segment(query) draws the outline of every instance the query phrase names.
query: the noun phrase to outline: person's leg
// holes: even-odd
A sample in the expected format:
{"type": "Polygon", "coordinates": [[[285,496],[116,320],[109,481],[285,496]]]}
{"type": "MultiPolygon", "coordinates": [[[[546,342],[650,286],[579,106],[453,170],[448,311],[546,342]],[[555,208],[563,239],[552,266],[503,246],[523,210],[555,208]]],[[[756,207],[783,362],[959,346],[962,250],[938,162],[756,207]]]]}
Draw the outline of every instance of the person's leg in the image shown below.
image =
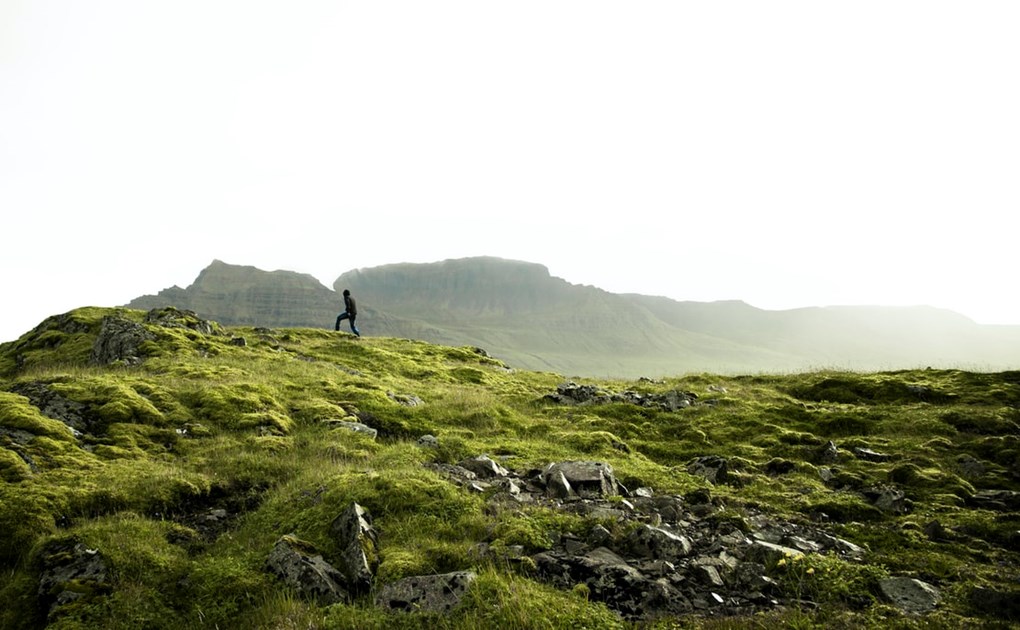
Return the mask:
{"type": "Polygon", "coordinates": [[[345,311],[344,313],[339,314],[336,320],[335,327],[335,331],[339,331],[340,327],[340,322],[344,319],[348,317],[348,315],[345,311]]]}
{"type": "Polygon", "coordinates": [[[356,336],[360,337],[360,333],[355,324],[355,322],[356,316],[352,315],[349,318],[350,327],[356,336]]]}

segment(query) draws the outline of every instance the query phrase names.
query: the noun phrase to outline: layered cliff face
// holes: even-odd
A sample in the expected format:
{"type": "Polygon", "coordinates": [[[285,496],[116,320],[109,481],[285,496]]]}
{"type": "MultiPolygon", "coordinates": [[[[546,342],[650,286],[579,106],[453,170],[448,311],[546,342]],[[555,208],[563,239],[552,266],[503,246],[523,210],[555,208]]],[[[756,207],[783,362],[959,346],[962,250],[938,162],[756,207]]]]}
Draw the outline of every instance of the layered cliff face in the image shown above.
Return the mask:
{"type": "Polygon", "coordinates": [[[254,267],[231,265],[217,260],[201,272],[193,284],[184,290],[176,286],[164,290],[155,295],[141,296],[125,306],[145,310],[167,306],[191,310],[202,316],[230,325],[276,326],[283,327],[331,327],[338,312],[342,310],[342,299],[310,275],[287,271],[263,271],[254,267]]]}

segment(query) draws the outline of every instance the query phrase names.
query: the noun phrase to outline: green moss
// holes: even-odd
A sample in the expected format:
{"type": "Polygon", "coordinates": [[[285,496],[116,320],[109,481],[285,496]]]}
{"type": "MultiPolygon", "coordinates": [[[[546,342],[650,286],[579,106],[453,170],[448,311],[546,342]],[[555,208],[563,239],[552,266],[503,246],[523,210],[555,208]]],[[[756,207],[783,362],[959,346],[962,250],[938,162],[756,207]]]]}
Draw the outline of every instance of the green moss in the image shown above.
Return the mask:
{"type": "MultiPolygon", "coordinates": [[[[970,584],[1003,585],[1001,568],[1016,565],[1020,524],[1012,513],[973,509],[974,488],[1016,490],[1020,388],[1017,373],[986,374],[933,370],[862,374],[840,372],[726,377],[704,374],[652,382],[591,381],[609,390],[660,393],[675,389],[700,393],[699,404],[673,413],[624,403],[564,407],[543,399],[564,379],[557,374],[507,370],[474,350],[380,337],[355,340],[318,329],[227,330],[250,340],[246,347],[229,346],[228,337],[154,326],[146,362],[130,369],[86,366],[93,338],[107,309],[86,309],[56,318],[17,342],[0,346],[0,368],[83,405],[88,432],[79,438],[0,382],[0,565],[0,610],[26,610],[36,603],[24,571],[26,550],[58,533],[82,537],[92,546],[110,546],[116,579],[112,591],[67,611],[56,627],[585,627],[619,627],[616,615],[588,601],[584,588],[560,591],[529,580],[505,563],[481,567],[473,548],[484,541],[497,551],[519,545],[529,552],[548,549],[556,532],[585,536],[595,521],[562,512],[501,501],[494,490],[474,495],[426,467],[488,452],[522,475],[555,460],[592,459],[609,463],[627,488],[651,487],[657,495],[686,495],[708,484],[686,472],[686,463],[700,455],[725,454],[736,482],[710,487],[723,508],[705,526],[754,530],[752,511],[765,511],[771,519],[811,522],[870,550],[860,564],[808,554],[798,567],[774,568],[787,596],[809,596],[819,608],[770,613],[749,622],[826,627],[920,627],[872,598],[875,580],[889,570],[937,582],[947,596],[937,616],[926,616],[923,623],[976,625],[962,595],[970,584]],[[447,616],[385,613],[365,601],[325,608],[295,596],[264,570],[265,559],[278,537],[291,531],[333,560],[338,552],[328,525],[354,500],[370,511],[379,536],[379,585],[410,575],[473,568],[481,573],[464,606],[447,616]],[[868,503],[862,490],[889,482],[905,490],[915,506],[908,514],[884,514],[868,503]],[[358,420],[380,430],[377,440],[322,425],[327,418],[358,420]],[[855,445],[894,454],[891,462],[864,462],[848,454],[855,445]],[[817,461],[819,446],[831,438],[843,455],[828,465],[817,461]],[[939,520],[950,534],[947,540],[929,541],[923,530],[930,520],[939,520]],[[439,436],[439,449],[416,446],[423,433],[439,436]],[[407,407],[389,395],[421,398],[424,404],[407,407]],[[819,465],[835,475],[823,484],[819,465]],[[791,467],[779,477],[763,473],[791,467]]],[[[749,619],[715,620],[687,617],[647,623],[647,627],[744,627],[749,619]]],[[[145,313],[123,310],[122,315],[139,322],[145,313]]],[[[3,611],[0,627],[13,618],[3,611]]]]}
{"type": "Polygon", "coordinates": [[[56,526],[53,514],[53,502],[37,488],[30,485],[20,484],[0,483],[0,531],[5,533],[0,538],[0,562],[8,566],[18,565],[39,538],[55,531],[56,526]]]}

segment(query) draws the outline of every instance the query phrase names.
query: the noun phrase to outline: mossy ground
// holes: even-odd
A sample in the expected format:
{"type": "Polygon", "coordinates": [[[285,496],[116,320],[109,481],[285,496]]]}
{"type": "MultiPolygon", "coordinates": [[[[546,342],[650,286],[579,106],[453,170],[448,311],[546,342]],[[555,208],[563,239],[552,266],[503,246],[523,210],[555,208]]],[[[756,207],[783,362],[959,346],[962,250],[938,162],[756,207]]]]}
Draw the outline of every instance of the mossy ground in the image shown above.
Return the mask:
{"type": "MultiPolygon", "coordinates": [[[[728,457],[733,481],[710,488],[728,507],[720,517],[739,522],[750,505],[795,520],[821,521],[835,534],[868,549],[863,565],[815,555],[769,569],[788,591],[802,592],[820,607],[787,609],[748,619],[665,619],[651,627],[956,627],[989,622],[966,602],[969,587],[981,585],[1015,591],[1020,569],[1020,514],[974,507],[977,489],[1020,489],[1020,372],[978,373],[948,370],[736,376],[694,374],[656,381],[598,381],[603,388],[654,393],[677,389],[698,394],[698,405],[674,412],[619,403],[596,406],[561,406],[542,399],[565,379],[558,374],[516,371],[470,348],[449,348],[403,339],[361,338],[325,330],[231,328],[218,336],[148,325],[155,336],[140,367],[90,367],[91,341],[109,309],[83,309],[48,320],[18,341],[0,346],[0,594],[0,628],[37,628],[48,624],[38,590],[38,554],[46,544],[66,537],[102,551],[111,568],[111,592],[83,598],[48,623],[53,628],[221,627],[434,628],[608,628],[628,626],[581,591],[562,592],[530,579],[527,573],[478,560],[472,549],[479,542],[538,551],[550,546],[550,532],[586,531],[593,523],[545,509],[494,510],[485,498],[456,487],[423,465],[487,453],[520,472],[570,458],[608,461],[624,485],[680,495],[709,485],[686,471],[686,462],[704,454],[728,457]],[[365,601],[322,608],[285,590],[263,567],[278,537],[291,533],[332,555],[329,523],[352,500],[369,510],[380,533],[380,583],[411,575],[474,568],[480,576],[462,608],[445,617],[383,613],[365,601]],[[910,575],[941,587],[946,599],[938,613],[913,619],[875,601],[874,582],[887,574],[910,575]],[[76,405],[90,430],[78,436],[15,391],[23,384],[35,384],[76,405]],[[886,514],[866,501],[857,490],[884,485],[899,487],[914,505],[904,514],[886,514]],[[194,515],[226,503],[235,517],[213,537],[195,529],[194,515]],[[367,423],[380,431],[376,441],[324,422],[343,419],[367,423]],[[829,439],[841,446],[839,461],[823,464],[816,454],[829,439]],[[854,446],[880,451],[889,459],[875,463],[848,455],[854,446]],[[934,520],[952,536],[934,541],[923,531],[934,520]],[[416,439],[427,432],[439,437],[439,449],[419,447],[416,439]],[[823,483],[820,468],[831,468],[837,482],[823,483]]],[[[142,323],[145,313],[119,310],[118,314],[142,323]]]]}

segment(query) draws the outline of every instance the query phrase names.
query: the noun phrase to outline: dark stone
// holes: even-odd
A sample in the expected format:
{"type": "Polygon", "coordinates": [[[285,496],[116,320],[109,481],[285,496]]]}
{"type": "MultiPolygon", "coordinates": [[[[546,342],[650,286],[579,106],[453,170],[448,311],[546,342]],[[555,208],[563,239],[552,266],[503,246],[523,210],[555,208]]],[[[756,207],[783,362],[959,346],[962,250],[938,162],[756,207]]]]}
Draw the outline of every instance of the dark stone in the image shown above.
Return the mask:
{"type": "Polygon", "coordinates": [[[969,603],[982,614],[1013,621],[1020,620],[1020,590],[1003,591],[982,587],[975,587],[969,594],[969,603]]]}
{"type": "Polygon", "coordinates": [[[109,593],[111,588],[109,571],[104,558],[97,550],[87,548],[82,544],[72,540],[62,540],[46,544],[37,555],[42,568],[39,581],[38,594],[51,619],[59,615],[62,606],[84,599],[86,600],[109,593]]]}
{"type": "Polygon", "coordinates": [[[469,586],[476,578],[476,574],[472,572],[462,571],[438,575],[412,576],[384,586],[380,589],[375,599],[377,605],[384,608],[408,612],[423,612],[448,613],[461,602],[469,586]]]}
{"type": "Polygon", "coordinates": [[[340,552],[339,570],[344,575],[347,589],[355,593],[363,593],[370,590],[380,559],[378,553],[379,546],[377,533],[372,524],[372,516],[357,503],[353,503],[335,518],[330,527],[331,534],[340,552]]]}
{"type": "Polygon", "coordinates": [[[140,347],[143,343],[156,339],[154,335],[141,325],[121,317],[113,316],[107,316],[102,319],[101,329],[94,342],[91,355],[90,362],[95,365],[109,365],[117,362],[121,362],[127,365],[135,365],[140,364],[142,360],[140,347]]]}
{"type": "Polygon", "coordinates": [[[819,463],[835,463],[839,458],[839,450],[833,441],[829,440],[826,444],[822,446],[816,454],[816,461],[819,463]]]}
{"type": "Polygon", "coordinates": [[[794,462],[782,459],[783,458],[775,458],[766,463],[765,468],[766,474],[777,476],[789,473],[795,469],[796,465],[794,462]]]}
{"type": "Polygon", "coordinates": [[[323,559],[310,544],[288,535],[283,537],[276,543],[267,560],[266,567],[286,584],[300,594],[313,599],[323,605],[350,601],[350,595],[343,586],[347,578],[343,574],[323,559]]]}
{"type": "Polygon", "coordinates": [[[728,464],[726,459],[718,456],[711,455],[697,458],[688,464],[687,469],[689,473],[702,477],[714,484],[721,484],[726,482],[728,477],[728,464]]]}

